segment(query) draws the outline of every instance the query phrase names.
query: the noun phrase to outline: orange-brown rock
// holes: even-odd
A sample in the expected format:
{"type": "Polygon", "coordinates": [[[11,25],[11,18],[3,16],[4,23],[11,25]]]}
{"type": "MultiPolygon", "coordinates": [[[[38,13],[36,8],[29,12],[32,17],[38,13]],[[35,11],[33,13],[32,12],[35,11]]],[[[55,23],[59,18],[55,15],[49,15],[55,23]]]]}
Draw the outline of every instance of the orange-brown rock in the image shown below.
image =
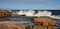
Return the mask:
{"type": "Polygon", "coordinates": [[[57,29],[53,26],[48,26],[48,29],[57,29]]]}
{"type": "Polygon", "coordinates": [[[33,29],[33,27],[34,26],[30,25],[30,29],[33,29]]]}
{"type": "Polygon", "coordinates": [[[51,18],[44,17],[40,17],[42,18],[34,18],[34,22],[47,22],[47,19],[51,20],[49,19],[51,18]]]}
{"type": "Polygon", "coordinates": [[[51,29],[55,29],[54,24],[55,26],[55,21],[48,17],[41,17],[39,18],[34,18],[34,26],[30,26],[30,29],[51,29]],[[33,27],[34,28],[32,28],[32,27],[33,27]]]}
{"type": "Polygon", "coordinates": [[[43,26],[39,26],[33,25],[35,26],[30,26],[30,29],[47,29],[47,27],[43,26]]]}
{"type": "Polygon", "coordinates": [[[34,18],[35,25],[36,24],[43,24],[43,26],[55,25],[55,21],[48,17],[41,17],[39,18],[34,18]]]}
{"type": "Polygon", "coordinates": [[[39,26],[33,25],[35,26],[30,26],[30,29],[56,29],[55,26],[39,26]]]}
{"type": "Polygon", "coordinates": [[[27,29],[25,27],[27,26],[20,24],[2,24],[1,26],[0,24],[0,29],[27,29]]]}
{"type": "Polygon", "coordinates": [[[12,13],[13,12],[11,12],[7,10],[0,10],[0,17],[10,17],[12,13]]]}

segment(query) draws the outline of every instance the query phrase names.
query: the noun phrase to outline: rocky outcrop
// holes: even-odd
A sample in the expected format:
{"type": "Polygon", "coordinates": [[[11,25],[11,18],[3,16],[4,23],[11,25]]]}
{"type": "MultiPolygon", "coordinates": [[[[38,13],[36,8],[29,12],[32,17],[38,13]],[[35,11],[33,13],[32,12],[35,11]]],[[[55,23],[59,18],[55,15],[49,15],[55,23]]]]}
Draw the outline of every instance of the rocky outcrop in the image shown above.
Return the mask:
{"type": "Polygon", "coordinates": [[[25,29],[27,27],[25,25],[19,24],[0,24],[0,29],[25,29]]]}
{"type": "Polygon", "coordinates": [[[48,17],[42,17],[38,18],[34,18],[34,25],[29,28],[31,29],[55,29],[55,26],[56,22],[50,18],[48,17]]]}
{"type": "Polygon", "coordinates": [[[0,10],[0,17],[10,17],[12,14],[12,12],[7,10],[0,10]]]}
{"type": "Polygon", "coordinates": [[[51,26],[55,25],[56,22],[50,18],[44,17],[46,18],[42,17],[40,18],[34,18],[34,22],[36,23],[43,24],[43,26],[45,26],[48,25],[46,26],[53,25],[51,26]]]}

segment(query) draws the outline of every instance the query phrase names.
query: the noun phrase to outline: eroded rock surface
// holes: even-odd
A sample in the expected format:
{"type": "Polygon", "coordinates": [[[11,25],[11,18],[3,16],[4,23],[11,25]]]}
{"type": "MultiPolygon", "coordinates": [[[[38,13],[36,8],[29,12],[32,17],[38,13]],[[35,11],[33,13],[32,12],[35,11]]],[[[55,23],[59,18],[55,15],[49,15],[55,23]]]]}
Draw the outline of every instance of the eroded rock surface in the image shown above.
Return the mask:
{"type": "Polygon", "coordinates": [[[0,17],[10,17],[12,14],[13,13],[7,10],[0,10],[0,17]]]}

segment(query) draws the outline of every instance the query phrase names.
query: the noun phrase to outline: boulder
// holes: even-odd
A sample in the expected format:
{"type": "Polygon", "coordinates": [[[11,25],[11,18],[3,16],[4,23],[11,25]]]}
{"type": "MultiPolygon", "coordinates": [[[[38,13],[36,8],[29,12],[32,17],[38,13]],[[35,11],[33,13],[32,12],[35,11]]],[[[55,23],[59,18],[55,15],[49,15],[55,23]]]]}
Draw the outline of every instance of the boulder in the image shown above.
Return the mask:
{"type": "Polygon", "coordinates": [[[7,10],[0,10],[0,17],[10,17],[12,14],[13,13],[7,10]]]}
{"type": "Polygon", "coordinates": [[[46,17],[43,17],[39,18],[34,18],[34,22],[36,23],[33,24],[41,24],[39,25],[43,24],[41,25],[46,26],[52,25],[53,26],[57,23],[55,21],[50,18],[46,17]]]}

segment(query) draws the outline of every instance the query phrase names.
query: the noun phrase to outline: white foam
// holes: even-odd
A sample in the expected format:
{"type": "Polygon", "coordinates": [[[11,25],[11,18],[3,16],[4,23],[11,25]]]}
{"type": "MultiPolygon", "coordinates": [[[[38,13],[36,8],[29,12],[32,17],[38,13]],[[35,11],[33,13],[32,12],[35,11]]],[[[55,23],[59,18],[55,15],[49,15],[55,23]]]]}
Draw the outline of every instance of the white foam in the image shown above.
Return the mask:
{"type": "Polygon", "coordinates": [[[38,11],[38,13],[34,15],[37,16],[51,16],[52,13],[48,11],[38,11]]]}
{"type": "Polygon", "coordinates": [[[24,10],[23,12],[22,10],[17,13],[19,15],[24,15],[24,10]]]}
{"type": "Polygon", "coordinates": [[[30,10],[26,12],[25,15],[28,16],[33,16],[35,12],[36,11],[30,10]]]}

